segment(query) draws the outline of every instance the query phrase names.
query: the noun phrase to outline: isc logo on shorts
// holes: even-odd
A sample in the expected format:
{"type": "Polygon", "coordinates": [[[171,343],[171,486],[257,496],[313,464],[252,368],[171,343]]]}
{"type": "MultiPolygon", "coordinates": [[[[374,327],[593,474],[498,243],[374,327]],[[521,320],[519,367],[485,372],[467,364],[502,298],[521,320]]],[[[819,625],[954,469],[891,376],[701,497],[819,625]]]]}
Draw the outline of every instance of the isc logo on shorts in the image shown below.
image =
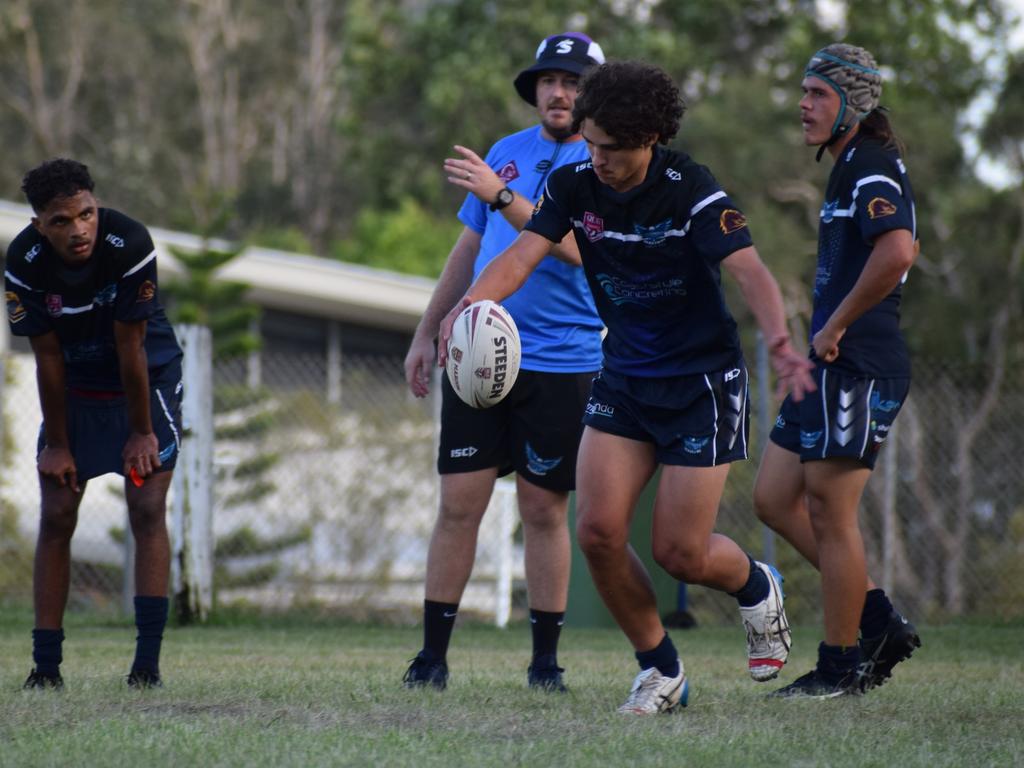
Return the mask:
{"type": "Polygon", "coordinates": [[[471,457],[477,453],[478,449],[472,445],[468,447],[460,448],[455,448],[451,450],[450,455],[451,458],[467,458],[471,457]]]}

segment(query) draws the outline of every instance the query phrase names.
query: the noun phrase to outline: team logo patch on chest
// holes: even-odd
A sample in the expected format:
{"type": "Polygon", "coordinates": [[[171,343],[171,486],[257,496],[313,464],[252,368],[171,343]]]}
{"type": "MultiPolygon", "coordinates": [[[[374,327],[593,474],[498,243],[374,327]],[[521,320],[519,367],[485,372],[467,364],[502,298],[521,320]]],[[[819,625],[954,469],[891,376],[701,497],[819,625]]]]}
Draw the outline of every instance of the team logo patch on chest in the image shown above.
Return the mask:
{"type": "Polygon", "coordinates": [[[53,317],[58,317],[62,315],[63,309],[62,296],[55,294],[46,294],[45,299],[48,314],[53,317]]]}
{"type": "Polygon", "coordinates": [[[604,222],[602,218],[591,212],[585,212],[583,221],[584,231],[589,241],[594,242],[603,238],[604,232],[604,222]]]}
{"type": "Polygon", "coordinates": [[[642,238],[643,244],[648,247],[655,247],[664,243],[667,237],[667,233],[670,228],[672,223],[670,218],[649,227],[645,227],[638,224],[634,224],[634,233],[642,238]]]}
{"type": "Polygon", "coordinates": [[[824,203],[821,212],[821,220],[827,224],[832,222],[835,217],[835,213],[838,208],[839,201],[838,200],[824,203]]]}
{"type": "Polygon", "coordinates": [[[499,178],[507,184],[520,176],[520,172],[519,172],[515,161],[509,161],[498,170],[497,174],[499,178]]]}
{"type": "Polygon", "coordinates": [[[720,216],[720,228],[723,233],[728,235],[747,227],[747,221],[743,213],[734,209],[725,209],[720,216]]]}
{"type": "Polygon", "coordinates": [[[870,219],[876,219],[894,215],[897,211],[897,206],[885,198],[881,197],[875,197],[867,204],[867,212],[870,219]]]}
{"type": "Polygon", "coordinates": [[[92,301],[95,306],[105,306],[113,304],[116,298],[117,292],[117,284],[112,284],[99,290],[92,301]]]}

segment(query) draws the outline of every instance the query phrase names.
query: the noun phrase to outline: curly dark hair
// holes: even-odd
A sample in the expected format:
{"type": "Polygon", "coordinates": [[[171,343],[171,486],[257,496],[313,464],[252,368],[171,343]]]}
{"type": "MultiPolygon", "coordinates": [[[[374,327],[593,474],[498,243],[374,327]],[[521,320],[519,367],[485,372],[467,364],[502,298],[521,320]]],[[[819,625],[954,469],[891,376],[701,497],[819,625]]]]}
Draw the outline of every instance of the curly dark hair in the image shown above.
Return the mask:
{"type": "Polygon", "coordinates": [[[34,211],[41,212],[56,198],[71,197],[82,191],[93,192],[94,184],[86,165],[70,159],[58,158],[43,163],[25,174],[21,188],[34,211]]]}
{"type": "Polygon", "coordinates": [[[578,133],[584,120],[589,118],[624,148],[632,150],[652,141],[666,144],[677,135],[686,106],[678,88],[665,71],[653,65],[637,61],[618,61],[604,64],[587,72],[580,84],[573,111],[573,130],[578,133]]]}

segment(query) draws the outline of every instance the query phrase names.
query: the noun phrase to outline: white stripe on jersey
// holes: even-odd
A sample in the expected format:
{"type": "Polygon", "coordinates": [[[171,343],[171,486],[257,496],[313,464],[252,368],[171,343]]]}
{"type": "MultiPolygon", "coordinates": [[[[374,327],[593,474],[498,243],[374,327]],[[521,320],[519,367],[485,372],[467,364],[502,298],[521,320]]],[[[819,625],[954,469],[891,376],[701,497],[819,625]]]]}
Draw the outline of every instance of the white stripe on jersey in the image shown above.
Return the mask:
{"type": "MultiPolygon", "coordinates": [[[[602,230],[602,238],[617,240],[624,242],[639,242],[645,239],[643,235],[635,234],[628,234],[610,230],[602,230]]],[[[667,238],[674,237],[682,237],[686,235],[689,227],[689,221],[686,226],[681,229],[667,230],[657,235],[667,238]]],[[[584,224],[581,220],[573,219],[573,225],[578,228],[586,231],[584,224]]]]}
{"type": "Polygon", "coordinates": [[[715,193],[707,197],[700,201],[691,209],[690,214],[691,218],[716,200],[726,197],[726,193],[720,190],[715,193]]]}
{"type": "Polygon", "coordinates": [[[15,284],[30,291],[35,291],[32,287],[20,280],[11,273],[9,271],[5,271],[4,275],[8,279],[15,284]]]}
{"type": "Polygon", "coordinates": [[[848,209],[838,209],[828,212],[825,206],[823,206],[818,217],[824,219],[829,212],[832,218],[844,218],[853,217],[856,211],[856,207],[855,205],[848,209]]]}
{"type": "Polygon", "coordinates": [[[94,309],[95,305],[91,303],[87,305],[76,307],[68,307],[66,306],[61,308],[61,314],[80,314],[94,309]]]}
{"type": "Polygon", "coordinates": [[[877,174],[860,179],[855,186],[852,195],[854,201],[856,201],[861,187],[868,184],[878,182],[887,183],[893,186],[899,193],[902,197],[902,188],[897,182],[890,178],[881,174],[877,174]]]}
{"type": "Polygon", "coordinates": [[[157,254],[155,248],[151,253],[123,275],[122,279],[131,275],[138,271],[151,261],[155,259],[157,254]]]}

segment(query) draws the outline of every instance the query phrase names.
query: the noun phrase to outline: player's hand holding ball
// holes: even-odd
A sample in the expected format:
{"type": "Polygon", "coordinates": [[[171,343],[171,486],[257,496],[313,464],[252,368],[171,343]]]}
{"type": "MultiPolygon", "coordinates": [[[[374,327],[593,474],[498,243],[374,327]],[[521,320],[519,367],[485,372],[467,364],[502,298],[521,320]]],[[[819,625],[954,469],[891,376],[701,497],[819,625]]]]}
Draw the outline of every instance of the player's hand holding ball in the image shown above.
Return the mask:
{"type": "Polygon", "coordinates": [[[487,408],[500,402],[512,388],[518,375],[521,357],[521,344],[517,328],[511,316],[501,305],[489,300],[473,302],[465,296],[443,320],[440,329],[438,351],[439,365],[443,365],[453,389],[463,402],[475,408],[487,408]]]}

